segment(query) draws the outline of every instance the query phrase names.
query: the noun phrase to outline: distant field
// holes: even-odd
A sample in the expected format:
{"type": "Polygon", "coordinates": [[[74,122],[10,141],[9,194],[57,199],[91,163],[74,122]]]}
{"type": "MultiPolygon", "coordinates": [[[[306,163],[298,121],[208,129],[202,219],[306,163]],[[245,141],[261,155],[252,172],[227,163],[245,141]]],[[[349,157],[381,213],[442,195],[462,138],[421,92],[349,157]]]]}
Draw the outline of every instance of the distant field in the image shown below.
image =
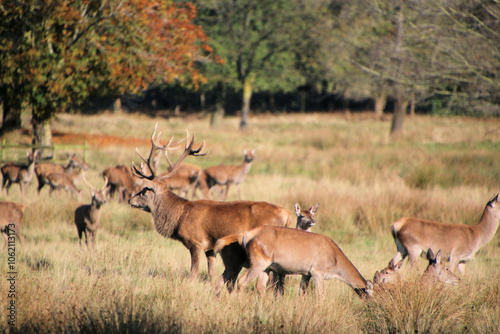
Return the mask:
{"type": "MultiPolygon", "coordinates": [[[[15,249],[17,328],[8,326],[8,256],[5,251],[0,254],[0,306],[0,332],[81,332],[252,333],[378,333],[382,332],[475,333],[497,333],[500,326],[500,231],[466,267],[465,274],[458,286],[421,287],[414,276],[408,274],[402,286],[379,291],[377,299],[361,301],[348,286],[337,280],[325,282],[325,294],[318,298],[313,291],[301,299],[298,295],[299,277],[288,276],[285,296],[276,298],[270,293],[260,297],[252,286],[243,293],[215,297],[203,261],[200,279],[188,280],[190,255],[180,243],[164,239],[152,230],[150,215],[114,201],[104,206],[95,252],[80,251],[73,221],[74,209],[81,203],[62,194],[50,197],[46,189],[37,197],[35,178],[25,199],[14,184],[9,197],[2,191],[0,199],[28,204],[22,229],[27,244],[15,249]]],[[[145,155],[149,149],[149,139],[156,121],[165,141],[172,135],[181,140],[187,129],[196,135],[196,142],[206,141],[208,154],[204,157],[189,157],[185,161],[205,167],[221,163],[241,164],[243,148],[256,149],[256,158],[241,188],[244,199],[269,201],[292,210],[295,202],[307,208],[319,202],[315,232],[327,235],[335,241],[366,279],[372,279],[375,271],[385,267],[396,251],[389,225],[404,215],[439,221],[470,224],[478,223],[487,200],[500,191],[500,119],[447,118],[422,116],[406,119],[404,134],[395,140],[389,136],[390,120],[376,121],[368,114],[346,116],[329,114],[265,115],[251,118],[248,132],[239,132],[237,118],[226,118],[218,128],[210,129],[208,118],[153,118],[141,115],[105,114],[90,116],[63,114],[53,124],[53,130],[61,134],[53,140],[72,142],[88,140],[90,146],[87,161],[91,166],[85,177],[98,188],[103,185],[101,173],[106,167],[140,161],[135,151],[136,145],[145,155]]],[[[30,142],[23,134],[8,134],[6,142],[30,142]]],[[[86,203],[90,201],[90,192],[81,185],[86,203]]],[[[228,199],[236,200],[236,188],[231,188],[228,199]]],[[[219,260],[217,272],[222,273],[223,267],[219,260]]],[[[167,163],[163,160],[161,169],[166,170],[167,163]]],[[[421,259],[420,273],[426,263],[421,259]]]]}

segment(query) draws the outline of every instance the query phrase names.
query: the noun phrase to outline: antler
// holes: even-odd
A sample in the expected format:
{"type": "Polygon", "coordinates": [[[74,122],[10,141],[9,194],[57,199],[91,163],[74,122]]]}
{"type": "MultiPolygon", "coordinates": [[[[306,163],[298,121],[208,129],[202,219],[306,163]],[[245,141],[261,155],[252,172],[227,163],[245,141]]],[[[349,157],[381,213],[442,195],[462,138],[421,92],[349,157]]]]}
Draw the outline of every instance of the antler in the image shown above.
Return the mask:
{"type": "Polygon", "coordinates": [[[172,164],[168,156],[168,152],[165,150],[165,155],[167,159],[169,166],[170,172],[164,175],[156,180],[162,180],[167,178],[173,175],[175,171],[180,164],[186,157],[190,155],[195,156],[204,156],[208,153],[200,153],[205,147],[205,139],[202,145],[198,149],[194,150],[193,148],[195,136],[190,140],[190,136],[188,130],[186,130],[187,135],[186,136],[186,145],[184,151],[175,164],[172,164]]]}
{"type": "Polygon", "coordinates": [[[144,165],[142,162],[140,170],[134,166],[132,162],[132,170],[133,174],[139,178],[144,179],[153,180],[155,177],[155,170],[153,166],[152,167],[154,157],[156,151],[160,150],[165,151],[178,149],[181,146],[178,146],[182,140],[174,144],[172,144],[174,137],[174,135],[166,145],[160,145],[159,139],[161,132],[155,137],[158,124],[157,122],[151,137],[151,150],[148,158],[146,159],[139,151],[136,147],[136,151],[140,157],[146,164],[150,172],[150,175],[146,175],[144,171],[144,165]]]}

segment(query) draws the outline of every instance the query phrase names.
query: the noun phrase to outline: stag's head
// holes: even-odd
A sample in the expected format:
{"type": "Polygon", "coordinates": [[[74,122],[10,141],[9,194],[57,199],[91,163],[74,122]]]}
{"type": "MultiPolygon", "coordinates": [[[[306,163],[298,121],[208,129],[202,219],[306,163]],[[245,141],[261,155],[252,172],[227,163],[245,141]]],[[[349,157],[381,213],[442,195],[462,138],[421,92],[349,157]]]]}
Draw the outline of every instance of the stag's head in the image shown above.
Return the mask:
{"type": "Polygon", "coordinates": [[[83,174],[83,179],[85,183],[89,186],[91,194],[92,201],[92,205],[96,207],[97,209],[101,209],[99,208],[106,203],[106,190],[107,182],[108,180],[106,176],[104,179],[104,183],[103,187],[99,190],[96,190],[86,179],[84,175],[83,174]]]}
{"type": "Polygon", "coordinates": [[[151,212],[154,201],[158,194],[165,192],[170,192],[167,186],[160,182],[175,174],[176,170],[182,161],[189,155],[198,156],[203,156],[207,154],[202,152],[205,146],[205,142],[197,149],[193,149],[195,136],[191,139],[188,131],[185,139],[186,142],[184,151],[175,164],[172,163],[168,155],[169,151],[175,150],[181,147],[181,143],[184,139],[178,142],[174,143],[174,137],[165,145],[160,144],[159,139],[161,132],[156,135],[157,123],[151,137],[151,151],[147,159],[136,149],[137,152],[143,161],[138,169],[133,163],[131,168],[134,175],[142,181],[141,189],[137,193],[133,195],[129,202],[132,207],[140,209],[147,212],[151,212]],[[152,162],[159,151],[163,151],[169,165],[170,172],[159,177],[155,175],[155,169],[152,162]]]}
{"type": "Polygon", "coordinates": [[[496,194],[488,203],[486,206],[485,210],[485,214],[486,212],[491,215],[496,222],[498,222],[500,219],[500,206],[498,203],[498,198],[499,194],[496,194]]]}

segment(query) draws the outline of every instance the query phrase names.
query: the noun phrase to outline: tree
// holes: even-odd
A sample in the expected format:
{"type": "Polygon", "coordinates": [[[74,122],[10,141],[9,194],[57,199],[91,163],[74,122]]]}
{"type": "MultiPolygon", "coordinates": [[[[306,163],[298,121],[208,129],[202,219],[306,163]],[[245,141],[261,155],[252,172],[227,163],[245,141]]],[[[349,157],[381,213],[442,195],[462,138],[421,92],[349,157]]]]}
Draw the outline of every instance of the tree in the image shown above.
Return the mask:
{"type": "Polygon", "coordinates": [[[291,0],[278,0],[274,1],[256,0],[244,0],[240,1],[224,0],[196,0],[195,3],[199,11],[199,21],[207,34],[216,54],[224,60],[224,65],[216,68],[207,67],[207,76],[216,78],[224,85],[229,85],[242,93],[242,106],[240,128],[247,129],[251,98],[254,91],[264,90],[270,92],[282,91],[288,92],[305,83],[306,79],[296,65],[300,60],[298,55],[304,54],[310,41],[304,38],[304,32],[311,30],[318,25],[317,17],[323,13],[319,4],[325,2],[320,0],[306,2],[291,0]],[[313,7],[318,10],[314,12],[313,7]]]}
{"type": "Polygon", "coordinates": [[[114,0],[77,1],[73,0],[15,1],[1,0],[0,5],[0,91],[5,108],[5,100],[17,109],[24,102],[31,104],[34,144],[50,144],[49,123],[55,113],[85,103],[90,96],[107,95],[137,94],[150,85],[175,81],[196,86],[204,80],[195,66],[195,62],[211,54],[211,50],[205,42],[206,38],[201,28],[192,23],[197,11],[191,4],[177,5],[167,1],[129,0],[124,1],[114,0]]]}

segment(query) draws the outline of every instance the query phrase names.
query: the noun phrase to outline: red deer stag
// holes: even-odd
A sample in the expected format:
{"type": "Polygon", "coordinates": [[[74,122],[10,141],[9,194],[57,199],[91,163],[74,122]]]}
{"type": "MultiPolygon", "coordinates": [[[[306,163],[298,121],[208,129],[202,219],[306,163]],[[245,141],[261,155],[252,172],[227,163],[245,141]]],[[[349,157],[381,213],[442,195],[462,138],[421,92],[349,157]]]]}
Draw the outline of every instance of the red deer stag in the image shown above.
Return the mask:
{"type": "Polygon", "coordinates": [[[253,149],[249,152],[246,150],[243,151],[244,159],[242,165],[226,165],[210,166],[203,171],[200,176],[199,186],[207,199],[211,197],[209,192],[211,188],[217,185],[221,186],[225,186],[225,188],[222,192],[222,200],[226,200],[228,193],[231,184],[236,184],[238,195],[238,199],[241,199],[240,185],[250,170],[252,162],[254,159],[255,150],[253,149]]]}
{"type": "Polygon", "coordinates": [[[394,258],[395,263],[408,256],[410,266],[416,264],[419,256],[425,254],[428,249],[441,250],[441,256],[450,262],[450,270],[454,270],[458,267],[458,272],[463,275],[464,267],[466,262],[471,260],[477,251],[492,239],[498,227],[500,218],[500,207],[498,204],[498,194],[487,203],[481,219],[479,223],[474,225],[443,223],[415,218],[402,218],[393,224],[391,229],[397,248],[397,252],[394,258]]]}
{"type": "Polygon", "coordinates": [[[260,293],[264,293],[268,277],[268,269],[281,274],[302,274],[299,293],[305,294],[310,278],[314,279],[317,292],[322,295],[324,280],[333,279],[339,279],[354,289],[359,296],[371,295],[373,288],[371,281],[366,281],[333,240],[323,235],[287,228],[271,226],[261,226],[251,230],[235,235],[231,235],[218,240],[214,249],[215,252],[219,252],[227,245],[236,241],[246,250],[250,263],[250,268],[238,281],[238,291],[242,290],[255,278],[259,276],[257,288],[260,293]]]}
{"type": "MultiPolygon", "coordinates": [[[[185,150],[173,166],[168,159],[171,173],[156,178],[154,172],[150,167],[150,175],[145,174],[143,168],[139,169],[132,165],[133,173],[143,180],[143,188],[129,200],[130,206],[152,213],[154,229],[162,236],[180,241],[189,251],[191,255],[191,265],[190,278],[197,277],[201,256],[204,252],[207,258],[209,277],[214,281],[216,256],[213,250],[216,240],[228,235],[243,232],[261,225],[291,226],[291,215],[288,210],[266,202],[237,201],[233,202],[219,202],[207,200],[190,201],[175,194],[162,182],[175,172],[182,161],[189,155],[198,156],[206,155],[202,153],[205,143],[197,149],[193,149],[194,139],[190,139],[188,132],[185,150]]],[[[225,283],[230,290],[246,261],[244,251],[236,244],[228,247],[228,251],[220,252],[225,266],[225,271],[218,281],[216,288],[220,290],[225,283]]],[[[164,151],[164,155],[168,158],[168,151],[175,149],[177,144],[172,144],[173,138],[165,145],[159,144],[159,133],[155,140],[156,125],[151,138],[152,147],[149,158],[145,158],[137,151],[142,160],[149,165],[153,153],[158,150],[164,151]]]]}
{"type": "MultiPolygon", "coordinates": [[[[85,161],[79,159],[76,154],[72,154],[69,158],[67,166],[60,165],[51,163],[38,163],[35,167],[35,174],[37,178],[38,184],[37,190],[39,194],[41,190],[48,182],[48,175],[55,173],[65,173],[69,174],[73,172],[76,168],[80,168],[87,171],[90,167],[85,161]]],[[[77,179],[75,185],[78,185],[78,181],[77,179]]]]}
{"type": "Polygon", "coordinates": [[[15,202],[0,201],[0,233],[2,233],[4,237],[4,244],[3,249],[6,250],[8,243],[10,248],[12,238],[13,238],[12,232],[13,230],[23,246],[24,246],[24,236],[20,232],[20,228],[26,206],[21,204],[13,203],[15,202]]]}
{"type": "Polygon", "coordinates": [[[2,175],[3,179],[2,184],[2,189],[6,189],[7,196],[10,188],[13,183],[18,183],[20,187],[21,193],[25,194],[27,193],[28,185],[34,175],[34,171],[36,163],[36,159],[39,151],[38,150],[33,153],[27,153],[28,162],[27,164],[9,163],[5,164],[0,168],[2,175]]]}
{"type": "Polygon", "coordinates": [[[93,249],[95,246],[95,242],[97,230],[100,225],[101,208],[106,202],[105,198],[106,196],[105,191],[107,183],[106,178],[102,190],[97,190],[83,178],[84,182],[89,186],[91,193],[91,204],[79,206],[75,211],[74,217],[74,221],[77,228],[80,248],[83,234],[85,235],[85,241],[88,250],[89,247],[88,242],[89,238],[93,249]]]}

